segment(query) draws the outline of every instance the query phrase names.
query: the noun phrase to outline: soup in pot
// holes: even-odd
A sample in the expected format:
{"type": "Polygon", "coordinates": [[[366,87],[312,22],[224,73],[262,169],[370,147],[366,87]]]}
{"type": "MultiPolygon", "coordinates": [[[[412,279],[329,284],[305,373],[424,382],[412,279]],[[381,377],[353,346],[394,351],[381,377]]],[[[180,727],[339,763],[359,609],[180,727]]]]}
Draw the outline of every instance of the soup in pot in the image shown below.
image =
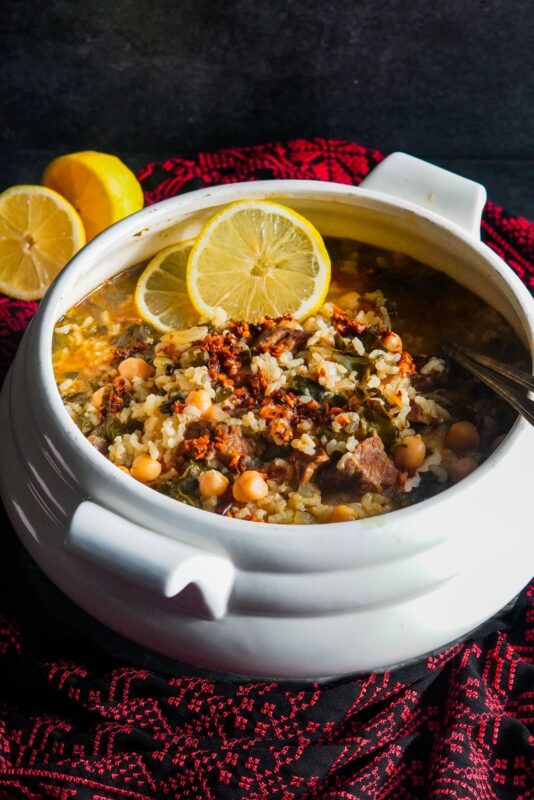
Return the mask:
{"type": "Polygon", "coordinates": [[[332,263],[332,277],[326,303],[314,314],[298,321],[289,314],[259,320],[198,320],[191,328],[160,333],[141,319],[136,310],[133,293],[144,266],[134,268],[105,283],[68,312],[55,326],[53,361],[57,385],[67,412],[94,448],[127,475],[180,502],[228,517],[274,523],[323,523],[357,519],[384,513],[424,500],[466,477],[486,459],[511,427],[515,414],[491,391],[441,354],[442,341],[456,341],[520,367],[526,364],[526,355],[515,333],[497,312],[451,279],[406,256],[345,239],[325,239],[332,263]]]}

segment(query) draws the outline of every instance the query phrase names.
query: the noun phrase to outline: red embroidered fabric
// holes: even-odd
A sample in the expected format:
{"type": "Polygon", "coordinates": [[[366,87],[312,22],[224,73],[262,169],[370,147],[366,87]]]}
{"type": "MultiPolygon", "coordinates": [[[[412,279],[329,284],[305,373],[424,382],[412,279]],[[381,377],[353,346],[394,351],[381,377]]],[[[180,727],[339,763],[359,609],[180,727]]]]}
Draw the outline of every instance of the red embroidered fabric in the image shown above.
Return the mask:
{"type": "MultiPolygon", "coordinates": [[[[187,673],[134,666],[64,629],[60,613],[38,634],[35,601],[15,576],[13,551],[6,548],[1,562],[0,671],[0,798],[112,799],[271,800],[371,800],[424,798],[486,800],[534,797],[534,581],[523,593],[513,613],[480,633],[476,640],[452,646],[439,655],[398,670],[321,684],[248,683],[187,673]]],[[[263,178],[309,178],[356,184],[383,158],[379,152],[352,143],[322,139],[299,140],[287,143],[228,150],[148,164],[139,172],[148,203],[202,186],[263,178]]],[[[488,201],[483,220],[483,240],[509,264],[530,289],[534,291],[534,223],[510,215],[488,201]]],[[[36,305],[0,297],[0,371],[3,376],[36,305]]],[[[4,540],[15,540],[4,517],[4,540]]]]}

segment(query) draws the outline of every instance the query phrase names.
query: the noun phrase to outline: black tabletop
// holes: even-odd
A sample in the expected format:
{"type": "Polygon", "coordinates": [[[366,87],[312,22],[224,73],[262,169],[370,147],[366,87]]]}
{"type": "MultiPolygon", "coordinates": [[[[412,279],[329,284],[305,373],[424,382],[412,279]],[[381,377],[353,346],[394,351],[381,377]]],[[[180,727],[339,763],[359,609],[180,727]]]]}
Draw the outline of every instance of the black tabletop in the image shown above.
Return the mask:
{"type": "Polygon", "coordinates": [[[146,160],[231,146],[318,135],[350,139],[388,152],[400,149],[428,159],[485,183],[492,199],[518,214],[534,217],[534,48],[532,44],[534,6],[530,0],[450,0],[441,4],[423,0],[270,0],[230,0],[222,4],[208,0],[116,0],[112,4],[104,0],[12,0],[4,11],[0,35],[2,74],[0,85],[0,186],[38,180],[43,167],[54,154],[80,149],[100,149],[117,153],[136,168],[146,160]]]}

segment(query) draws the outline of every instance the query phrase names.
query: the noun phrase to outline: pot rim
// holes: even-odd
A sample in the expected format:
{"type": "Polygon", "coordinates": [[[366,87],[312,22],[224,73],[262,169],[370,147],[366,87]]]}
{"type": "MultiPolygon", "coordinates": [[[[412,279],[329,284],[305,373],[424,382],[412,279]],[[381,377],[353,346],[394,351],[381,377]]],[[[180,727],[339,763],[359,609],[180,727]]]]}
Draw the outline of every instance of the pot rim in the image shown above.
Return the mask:
{"type": "MultiPolygon", "coordinates": [[[[267,180],[235,183],[193,191],[158,202],[118,222],[92,240],[75,256],[58,276],[48,291],[31,326],[36,342],[28,351],[32,372],[37,375],[40,383],[40,415],[46,409],[92,470],[112,479],[124,498],[136,498],[157,519],[158,510],[164,510],[178,522],[198,529],[209,521],[212,530],[238,526],[240,533],[258,533],[258,522],[224,517],[180,503],[126,476],[93,448],[69,417],[58,392],[52,369],[51,348],[53,329],[57,320],[57,306],[74,284],[79,274],[87,271],[92,263],[104,257],[108,249],[116,244],[118,239],[128,239],[141,229],[164,220],[165,216],[197,211],[244,196],[278,196],[286,194],[320,199],[343,203],[346,198],[371,201],[379,215],[382,211],[404,210],[446,231],[484,259],[493,273],[499,274],[513,294],[529,337],[532,355],[534,336],[534,300],[519,278],[499,256],[482,242],[473,238],[462,228],[434,212],[382,192],[331,182],[308,180],[267,180]]],[[[388,526],[412,516],[436,509],[440,503],[451,501],[483,479],[489,470],[508,453],[529,425],[519,416],[501,446],[469,476],[457,484],[432,497],[405,508],[392,511],[384,515],[333,524],[354,536],[374,528],[388,526]]],[[[261,531],[263,535],[305,536],[310,542],[325,535],[325,523],[283,525],[262,522],[261,531]]]]}

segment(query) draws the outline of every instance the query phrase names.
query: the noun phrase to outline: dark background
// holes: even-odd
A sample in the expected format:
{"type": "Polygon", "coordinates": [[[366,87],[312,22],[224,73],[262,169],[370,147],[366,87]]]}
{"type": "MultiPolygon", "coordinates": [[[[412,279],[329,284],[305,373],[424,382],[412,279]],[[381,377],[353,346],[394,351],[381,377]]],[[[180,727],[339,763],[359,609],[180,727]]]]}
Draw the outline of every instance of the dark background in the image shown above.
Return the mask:
{"type": "Polygon", "coordinates": [[[316,135],[355,140],[386,152],[401,149],[442,164],[485,183],[491,198],[513,212],[534,217],[534,0],[296,0],[161,0],[6,0],[0,31],[0,112],[1,128],[0,189],[12,183],[36,181],[51,156],[79,149],[100,149],[118,154],[136,169],[145,161],[174,155],[190,155],[199,150],[316,135]]]}

